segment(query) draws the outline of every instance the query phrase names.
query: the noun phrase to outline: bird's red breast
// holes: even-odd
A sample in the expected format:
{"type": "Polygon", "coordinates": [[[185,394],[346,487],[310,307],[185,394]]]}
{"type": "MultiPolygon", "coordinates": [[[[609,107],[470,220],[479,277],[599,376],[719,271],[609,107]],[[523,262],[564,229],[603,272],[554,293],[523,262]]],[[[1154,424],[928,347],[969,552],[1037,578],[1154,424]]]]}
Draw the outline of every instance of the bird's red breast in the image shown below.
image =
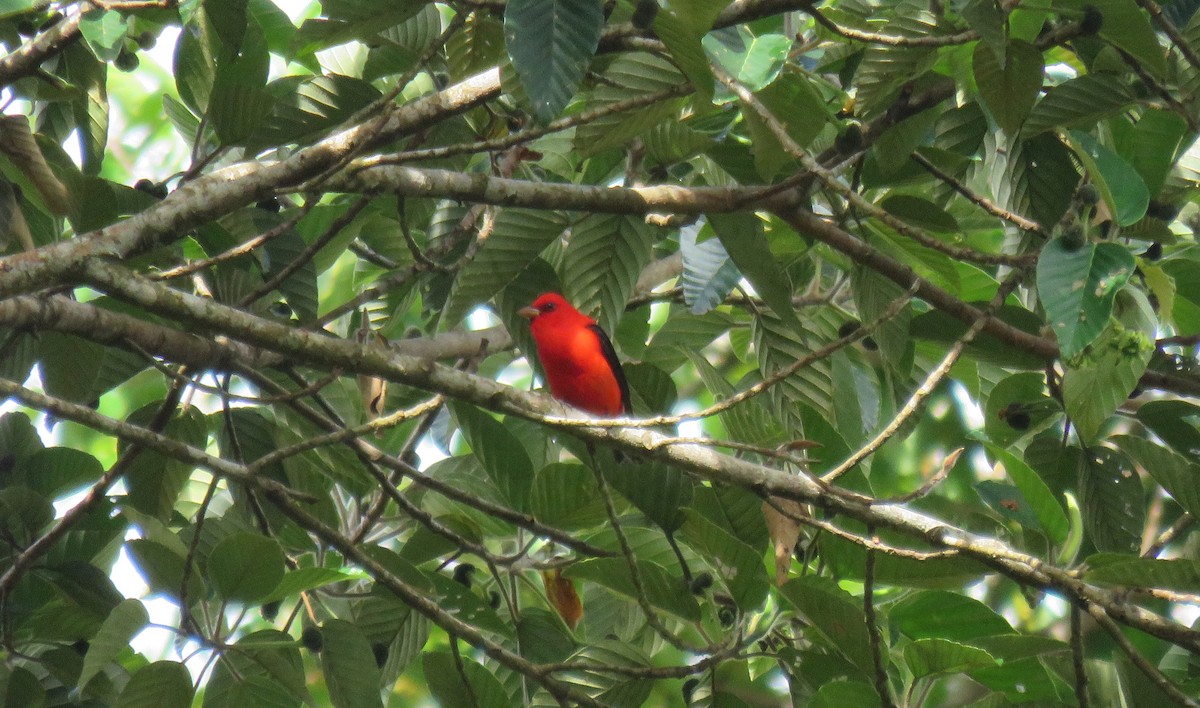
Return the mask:
{"type": "Polygon", "coordinates": [[[518,314],[531,320],[531,330],[551,394],[556,398],[572,406],[599,416],[613,417],[632,413],[627,382],[611,341],[595,321],[577,310],[559,293],[546,293],[538,297],[531,306],[521,309],[518,314]]]}

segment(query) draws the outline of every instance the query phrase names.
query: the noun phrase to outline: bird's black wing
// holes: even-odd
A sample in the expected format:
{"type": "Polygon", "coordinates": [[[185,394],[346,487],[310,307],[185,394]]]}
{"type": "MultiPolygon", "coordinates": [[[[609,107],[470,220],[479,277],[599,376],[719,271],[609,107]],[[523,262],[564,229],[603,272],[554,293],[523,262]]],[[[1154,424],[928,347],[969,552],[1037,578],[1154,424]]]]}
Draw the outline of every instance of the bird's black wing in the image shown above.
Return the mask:
{"type": "Polygon", "coordinates": [[[596,334],[605,358],[620,388],[622,407],[625,415],[632,415],[633,413],[629,388],[623,369],[613,344],[602,328],[597,324],[593,324],[588,327],[596,334]]]}

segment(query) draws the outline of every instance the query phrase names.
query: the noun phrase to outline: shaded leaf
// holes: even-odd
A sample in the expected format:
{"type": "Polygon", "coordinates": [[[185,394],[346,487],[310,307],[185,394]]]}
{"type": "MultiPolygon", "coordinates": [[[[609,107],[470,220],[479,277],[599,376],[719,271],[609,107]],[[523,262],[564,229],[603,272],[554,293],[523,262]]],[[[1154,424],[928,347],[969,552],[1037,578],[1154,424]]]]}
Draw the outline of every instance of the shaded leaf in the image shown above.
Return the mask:
{"type": "Polygon", "coordinates": [[[504,17],[505,42],[510,56],[533,106],[535,115],[543,122],[548,122],[559,115],[573,96],[598,45],[605,18],[601,5],[591,0],[511,0],[505,6],[504,17]]]}

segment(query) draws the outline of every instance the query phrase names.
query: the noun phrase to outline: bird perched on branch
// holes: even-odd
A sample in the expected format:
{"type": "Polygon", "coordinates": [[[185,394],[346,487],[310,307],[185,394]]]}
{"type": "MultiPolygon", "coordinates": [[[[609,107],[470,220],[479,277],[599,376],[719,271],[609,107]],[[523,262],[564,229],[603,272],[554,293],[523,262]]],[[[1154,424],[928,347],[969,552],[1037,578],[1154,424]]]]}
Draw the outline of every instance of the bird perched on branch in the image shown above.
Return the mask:
{"type": "Polygon", "coordinates": [[[531,330],[551,394],[558,400],[595,415],[609,417],[632,414],[628,384],[611,340],[595,321],[577,310],[559,293],[546,293],[539,296],[531,305],[518,311],[521,316],[530,320],[531,330]]]}

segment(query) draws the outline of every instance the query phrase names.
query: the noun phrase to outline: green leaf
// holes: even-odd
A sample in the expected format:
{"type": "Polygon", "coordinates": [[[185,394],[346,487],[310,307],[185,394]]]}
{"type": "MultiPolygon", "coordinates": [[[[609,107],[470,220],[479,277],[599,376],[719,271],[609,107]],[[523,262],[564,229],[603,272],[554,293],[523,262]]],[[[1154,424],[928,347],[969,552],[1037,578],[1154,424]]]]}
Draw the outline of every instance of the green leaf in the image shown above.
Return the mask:
{"type": "Polygon", "coordinates": [[[1116,294],[1129,280],[1135,265],[1132,255],[1123,247],[1113,243],[1087,244],[1073,250],[1067,246],[1062,238],[1056,238],[1045,246],[1039,258],[1037,268],[1037,287],[1050,324],[1056,334],[1064,358],[1073,357],[1096,339],[1108,324],[1116,294]]]}
{"type": "Polygon", "coordinates": [[[1086,3],[1082,0],[1072,0],[1068,5],[1081,9],[1088,4],[1093,5],[1103,15],[1103,23],[1099,31],[1100,37],[1130,54],[1142,68],[1148,70],[1155,78],[1162,79],[1166,72],[1167,64],[1163,47],[1159,44],[1155,30],[1147,16],[1134,0],[1090,0],[1086,3]]]}
{"type": "Polygon", "coordinates": [[[1200,516],[1200,472],[1200,465],[1177,453],[1146,438],[1129,435],[1114,436],[1111,440],[1123,452],[1149,473],[1152,478],[1168,492],[1182,508],[1195,516],[1200,516]]]}
{"type": "Polygon", "coordinates": [[[998,446],[1007,447],[1026,435],[1030,431],[1037,431],[1045,421],[1061,412],[1058,404],[1047,393],[1044,373],[1025,372],[1012,375],[1000,380],[990,391],[984,407],[984,425],[988,438],[998,446]]]}
{"type": "Polygon", "coordinates": [[[102,346],[77,337],[56,332],[48,332],[39,337],[39,354],[42,378],[47,394],[75,402],[86,403],[91,402],[91,396],[103,360],[107,353],[102,346]]]}
{"type": "Polygon", "coordinates": [[[515,279],[549,245],[560,235],[566,224],[562,216],[556,212],[542,210],[503,208],[495,216],[492,232],[473,259],[459,273],[441,320],[444,326],[456,325],[470,309],[489,300],[515,279]]]}
{"type": "Polygon", "coordinates": [[[700,106],[713,100],[714,78],[702,45],[702,39],[710,29],[717,13],[727,0],[706,1],[702,0],[678,0],[669,3],[668,8],[658,10],[653,23],[653,31],[666,46],[677,66],[681,69],[697,92],[697,102],[700,106]]]}
{"type": "MultiPolygon", "coordinates": [[[[870,268],[854,268],[850,273],[854,296],[859,316],[864,322],[872,321],[881,316],[898,300],[905,296],[905,289],[870,268]]],[[[913,317],[913,308],[910,302],[902,307],[896,315],[883,322],[871,334],[886,362],[901,375],[906,375],[912,361],[910,328],[913,317]]]]}
{"type": "Polygon", "coordinates": [[[1007,19],[994,0],[957,0],[953,4],[954,9],[981,38],[980,46],[985,46],[991,49],[999,66],[1007,67],[1008,35],[1007,19]]]}
{"type": "Polygon", "coordinates": [[[46,691],[35,675],[28,670],[20,666],[10,667],[6,665],[0,665],[0,704],[8,706],[20,706],[32,708],[39,708],[45,704],[46,691]]]}
{"type": "Polygon", "coordinates": [[[607,518],[597,491],[593,472],[583,465],[571,463],[551,463],[539,470],[535,476],[529,496],[529,510],[535,518],[543,523],[567,530],[595,527],[607,518]]]}
{"type": "MultiPolygon", "coordinates": [[[[686,79],[671,62],[656,55],[643,52],[620,53],[603,74],[601,81],[587,101],[585,110],[599,110],[641,96],[677,89],[686,79]]],[[[643,135],[655,126],[679,112],[680,99],[666,99],[649,106],[607,115],[579,126],[575,135],[575,148],[584,155],[592,155],[623,145],[633,138],[643,135]]]]}
{"type": "Polygon", "coordinates": [[[937,56],[930,48],[894,46],[871,44],[866,50],[855,76],[858,85],[856,95],[856,106],[861,105],[863,119],[870,119],[884,112],[896,99],[904,86],[913,80],[933,64],[937,56]]]}
{"type": "Polygon", "coordinates": [[[829,578],[813,576],[802,576],[788,581],[781,590],[782,595],[808,622],[810,632],[819,635],[827,645],[835,648],[860,670],[868,674],[873,672],[873,663],[865,617],[862,608],[862,602],[852,597],[829,578]]]}
{"type": "Polygon", "coordinates": [[[500,22],[483,13],[470,13],[459,32],[453,34],[447,44],[448,63],[452,79],[458,81],[464,79],[497,64],[504,56],[504,27],[500,22]]]}
{"type": "Polygon", "coordinates": [[[694,484],[690,476],[678,469],[654,460],[625,460],[617,463],[610,455],[600,455],[600,459],[606,479],[612,487],[667,533],[672,533],[682,525],[685,519],[683,509],[691,501],[694,484]]]}
{"type": "Polygon", "coordinates": [[[335,708],[360,708],[383,705],[380,695],[380,677],[371,647],[357,627],[343,620],[334,619],[325,622],[321,627],[323,646],[321,654],[321,666],[328,685],[330,701],[335,708]]]}
{"type": "Polygon", "coordinates": [[[192,705],[193,695],[193,687],[190,673],[183,664],[171,661],[158,661],[142,667],[133,674],[121,692],[116,704],[117,708],[188,708],[192,705]]]}
{"type": "Polygon", "coordinates": [[[220,42],[211,23],[203,15],[186,20],[174,53],[174,72],[176,88],[180,98],[196,115],[206,115],[213,84],[216,76],[216,59],[214,49],[220,42]]]}
{"type": "Polygon", "coordinates": [[[503,493],[514,508],[526,511],[529,507],[529,495],[533,482],[533,466],[524,447],[516,437],[498,421],[490,415],[471,405],[455,402],[449,405],[473,453],[483,466],[492,480],[503,493]]]}
{"type": "Polygon", "coordinates": [[[61,72],[71,84],[81,90],[80,95],[70,103],[74,126],[78,133],[79,146],[82,159],[82,171],[85,175],[94,176],[99,174],[107,151],[107,141],[110,121],[107,80],[108,66],[97,58],[83,43],[68,45],[60,56],[61,72]]]}
{"type": "Polygon", "coordinates": [[[80,24],[80,31],[93,53],[99,58],[105,61],[112,61],[119,53],[128,32],[128,18],[120,12],[114,10],[110,11],[97,9],[85,12],[80,24]]]}
{"type": "Polygon", "coordinates": [[[511,704],[508,694],[492,672],[469,657],[461,656],[457,659],[448,651],[425,652],[422,657],[424,675],[428,683],[430,693],[442,706],[472,706],[476,708],[508,708],[511,704]]]}
{"type": "Polygon", "coordinates": [[[687,520],[681,530],[689,545],[708,560],[713,567],[719,570],[720,575],[726,584],[734,601],[743,612],[751,613],[761,606],[767,597],[770,580],[760,552],[756,551],[694,510],[686,510],[687,520]]]}
{"type": "Polygon", "coordinates": [[[1102,197],[1113,213],[1118,224],[1122,226],[1132,225],[1145,216],[1150,196],[1148,188],[1135,168],[1114,152],[1103,146],[1091,135],[1074,129],[1070,134],[1076,154],[1087,168],[1102,197]]]}
{"type": "Polygon", "coordinates": [[[89,644],[77,685],[83,688],[108,664],[116,659],[121,652],[126,649],[134,636],[144,628],[149,620],[148,614],[142,603],[134,598],[123,601],[113,609],[89,644]]]}
{"type": "MultiPolygon", "coordinates": [[[[807,148],[830,121],[831,116],[823,98],[813,87],[811,79],[800,71],[784,69],[770,84],[755,92],[755,96],[769,114],[784,125],[789,136],[802,148],[807,148]]],[[[761,178],[768,181],[774,178],[783,166],[794,160],[757,110],[743,104],[742,115],[749,131],[756,169],[761,178]]]]}
{"type": "Polygon", "coordinates": [[[917,196],[902,194],[893,194],[881,201],[879,205],[892,215],[920,228],[947,233],[956,233],[962,231],[955,217],[931,201],[917,196]]]}
{"type": "Polygon", "coordinates": [[[523,607],[517,622],[518,643],[523,656],[536,663],[565,661],[576,649],[575,641],[558,616],[553,613],[538,607],[523,607]]]}
{"type": "Polygon", "coordinates": [[[696,225],[680,228],[680,250],[683,262],[683,272],[681,278],[684,300],[693,314],[700,315],[710,311],[721,304],[741,278],[741,273],[719,240],[713,237],[698,243],[697,235],[704,226],[696,225]]]}
{"type": "Polygon", "coordinates": [[[980,601],[956,592],[937,590],[926,590],[911,595],[898,601],[888,614],[889,625],[913,639],[939,638],[956,641],[974,640],[981,637],[1010,634],[1014,631],[1009,622],[980,601]]]}
{"type": "Polygon", "coordinates": [[[1195,456],[1200,454],[1200,446],[1196,443],[1200,438],[1200,406],[1185,400],[1158,400],[1147,402],[1137,410],[1137,420],[1150,429],[1176,451],[1187,456],[1195,456]]]}
{"type": "MultiPolygon", "coordinates": [[[[787,436],[781,424],[762,403],[758,398],[750,398],[720,413],[719,417],[729,434],[730,438],[736,441],[766,447],[775,447],[786,441],[787,436]]],[[[712,395],[715,403],[726,400],[735,394],[735,390],[709,362],[699,352],[687,351],[688,356],[704,384],[712,395]]]]}
{"type": "MultiPolygon", "coordinates": [[[[700,621],[700,607],[681,578],[672,575],[660,565],[644,560],[638,560],[637,565],[647,599],[651,605],[687,621],[700,621]]],[[[635,601],[637,594],[626,558],[596,558],[573,564],[563,572],[563,576],[575,580],[583,580],[595,583],[635,601]]]]}
{"type": "Polygon", "coordinates": [[[722,66],[750,91],[755,92],[770,84],[782,71],[793,40],[781,34],[765,34],[749,38],[743,35],[740,48],[720,40],[714,35],[710,35],[704,39],[704,47],[722,66]]]}
{"type": "Polygon", "coordinates": [[[1031,44],[1013,39],[1006,53],[998,57],[994,48],[983,42],[977,43],[973,58],[974,75],[983,101],[997,122],[1007,134],[1016,135],[1025,119],[1030,113],[1042,87],[1043,75],[1043,54],[1031,44]]]}
{"type": "MultiPolygon", "coordinates": [[[[48,499],[53,499],[61,495],[73,492],[85,485],[91,483],[100,478],[104,470],[99,460],[85,452],[67,447],[50,447],[35,452],[24,465],[16,468],[14,478],[9,484],[22,480],[26,486],[48,499]]],[[[0,443],[1,450],[4,444],[0,443]]]]}
{"type": "Polygon", "coordinates": [[[1145,513],[1145,494],[1141,481],[1129,461],[1116,451],[1105,448],[1096,448],[1082,456],[1079,472],[1080,503],[1088,536],[1098,550],[1116,553],[1136,553],[1140,545],[1145,513]]]}
{"type": "Polygon", "coordinates": [[[1105,422],[1136,387],[1154,352],[1153,339],[1157,323],[1152,310],[1141,290],[1123,291],[1117,301],[1117,320],[1080,356],[1067,362],[1062,384],[1064,405],[1081,438],[1089,441],[1098,434],[1105,422]]]}
{"type": "Polygon", "coordinates": [[[1185,592],[1195,592],[1200,585],[1200,562],[1184,559],[1124,559],[1092,568],[1085,574],[1085,580],[1091,582],[1131,587],[1164,589],[1185,592]]]}
{"type": "Polygon", "coordinates": [[[311,77],[289,76],[272,81],[265,89],[272,98],[269,110],[254,133],[246,137],[245,142],[248,151],[255,153],[272,146],[293,143],[305,144],[313,141],[329,130],[347,120],[356,112],[379,98],[382,94],[369,83],[355,78],[337,75],[311,77]]]}
{"type": "MultiPolygon", "coordinates": [[[[128,465],[124,478],[127,490],[124,501],[136,510],[156,517],[161,520],[167,520],[174,511],[174,507],[194,468],[191,464],[171,458],[152,450],[143,450],[128,465]]],[[[195,408],[190,408],[185,412],[177,414],[167,424],[163,433],[174,440],[204,450],[208,439],[207,424],[202,414],[195,408]]],[[[138,409],[127,418],[127,422],[134,424],[148,424],[163,406],[160,400],[138,409]]]]}
{"type": "Polygon", "coordinates": [[[881,705],[879,694],[873,686],[861,681],[837,681],[820,686],[809,705],[813,708],[843,708],[847,706],[854,706],[858,708],[875,708],[881,705]]]}
{"type": "Polygon", "coordinates": [[[1100,119],[1121,111],[1135,99],[1121,77],[1110,74],[1100,73],[1083,75],[1051,88],[1030,113],[1024,127],[1024,135],[1031,137],[1041,132],[1057,128],[1088,128],[1100,119]]]}
{"type": "Polygon", "coordinates": [[[904,660],[915,679],[936,674],[960,673],[978,668],[994,666],[998,663],[996,659],[982,649],[940,638],[919,639],[904,647],[904,660]]]}
{"type": "Polygon", "coordinates": [[[251,603],[266,597],[278,586],[284,574],[284,555],[279,543],[273,538],[251,533],[240,533],[225,538],[213,550],[208,560],[207,568],[208,574],[217,592],[223,599],[251,603]]]}
{"type": "Polygon", "coordinates": [[[990,455],[1003,465],[1007,475],[1014,483],[1030,506],[1038,524],[1049,540],[1055,544],[1062,544],[1066,539],[1069,529],[1069,523],[1062,505],[1044,481],[1022,460],[1015,455],[995,445],[988,444],[987,448],[990,455]]]}
{"type": "Polygon", "coordinates": [[[506,47],[532,105],[535,114],[544,124],[558,117],[575,93],[597,48],[605,19],[602,6],[593,0],[509,0],[504,9],[506,47]]]}
{"type": "Polygon", "coordinates": [[[309,567],[287,571],[269,594],[262,599],[263,603],[281,600],[298,594],[303,591],[317,588],[334,583],[352,579],[354,576],[336,569],[320,567],[309,567]]]}
{"type": "Polygon", "coordinates": [[[606,332],[614,331],[642,270],[649,263],[653,244],[653,234],[642,218],[616,215],[593,214],[584,217],[572,227],[572,235],[562,258],[561,273],[567,299],[585,313],[598,313],[596,319],[606,332]]]}
{"type": "MultiPolygon", "coordinates": [[[[752,325],[755,345],[759,353],[759,370],[765,378],[807,356],[823,342],[833,338],[836,328],[827,326],[810,311],[806,314],[811,318],[803,328],[778,318],[767,315],[756,317],[752,325]]],[[[781,390],[791,401],[803,403],[832,419],[834,412],[834,387],[831,361],[826,357],[803,367],[780,383],[781,390]]]]}
{"type": "Polygon", "coordinates": [[[239,54],[234,54],[227,49],[217,56],[216,72],[209,102],[208,117],[222,145],[236,145],[252,135],[271,109],[271,96],[266,89],[266,76],[270,67],[270,55],[266,50],[266,41],[257,23],[249,23],[239,54]]]}
{"type": "Polygon", "coordinates": [[[422,0],[399,0],[395,2],[381,3],[371,0],[325,0],[322,4],[323,13],[326,19],[307,20],[302,24],[293,41],[291,57],[302,59],[318,51],[354,40],[368,40],[370,44],[381,34],[416,15],[427,4],[422,0]]]}
{"type": "MultiPolygon", "coordinates": [[[[184,555],[162,544],[145,539],[134,539],[126,542],[126,549],[146,583],[154,593],[159,593],[178,599],[183,579],[184,555]]],[[[194,601],[202,597],[203,588],[199,573],[193,565],[188,576],[188,601],[194,601]]]]}
{"type": "Polygon", "coordinates": [[[1173,112],[1148,108],[1143,111],[1133,128],[1129,147],[1120,151],[1121,155],[1135,167],[1151,195],[1156,195],[1160,192],[1188,132],[1187,123],[1183,117],[1173,112]]]}
{"type": "Polygon", "coordinates": [[[688,360],[683,352],[688,348],[701,349],[730,328],[733,321],[729,316],[717,311],[711,311],[703,315],[692,315],[682,309],[673,308],[664,324],[654,335],[642,356],[644,362],[655,366],[666,372],[672,372],[688,360]]]}
{"type": "MultiPolygon", "coordinates": [[[[319,307],[316,265],[311,258],[296,269],[277,286],[290,308],[301,321],[311,321],[316,319],[319,307]]],[[[269,240],[263,249],[267,263],[264,269],[264,280],[270,280],[302,256],[308,245],[291,229],[269,240]]],[[[277,222],[276,218],[256,220],[260,226],[265,226],[264,231],[279,224],[271,223],[269,227],[265,222],[277,222]]]]}
{"type": "Polygon", "coordinates": [[[711,214],[706,218],[734,262],[759,295],[778,317],[789,323],[799,327],[792,305],[792,286],[786,274],[770,251],[765,235],[762,221],[752,213],[711,214]]]}
{"type": "MultiPolygon", "coordinates": [[[[296,641],[288,634],[273,629],[254,632],[236,640],[234,650],[223,653],[205,687],[204,694],[204,708],[240,708],[253,705],[275,706],[312,705],[313,701],[305,685],[305,670],[296,641]]],[[[363,671],[376,667],[368,647],[368,658],[363,671]]],[[[331,695],[335,683],[327,679],[331,695]]],[[[325,638],[326,649],[330,646],[329,636],[325,638]]],[[[334,705],[341,705],[334,699],[334,705]]]]}

